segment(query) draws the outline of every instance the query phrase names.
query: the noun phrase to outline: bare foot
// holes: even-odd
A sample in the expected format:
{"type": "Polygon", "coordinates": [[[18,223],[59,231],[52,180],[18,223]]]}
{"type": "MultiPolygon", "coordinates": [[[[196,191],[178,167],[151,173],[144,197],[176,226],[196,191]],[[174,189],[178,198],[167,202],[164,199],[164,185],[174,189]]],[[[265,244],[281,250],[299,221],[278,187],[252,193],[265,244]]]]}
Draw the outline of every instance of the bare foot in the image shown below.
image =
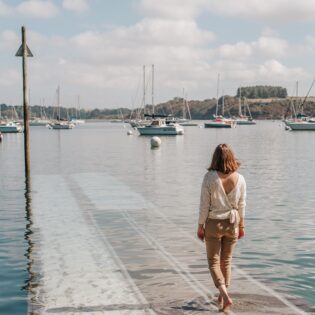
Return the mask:
{"type": "Polygon", "coordinates": [[[219,309],[223,309],[223,297],[220,293],[218,296],[218,300],[217,301],[218,307],[219,309]]]}
{"type": "Polygon", "coordinates": [[[228,311],[233,304],[233,302],[231,298],[229,297],[226,299],[224,299],[223,308],[222,306],[222,311],[224,312],[228,311]]]}

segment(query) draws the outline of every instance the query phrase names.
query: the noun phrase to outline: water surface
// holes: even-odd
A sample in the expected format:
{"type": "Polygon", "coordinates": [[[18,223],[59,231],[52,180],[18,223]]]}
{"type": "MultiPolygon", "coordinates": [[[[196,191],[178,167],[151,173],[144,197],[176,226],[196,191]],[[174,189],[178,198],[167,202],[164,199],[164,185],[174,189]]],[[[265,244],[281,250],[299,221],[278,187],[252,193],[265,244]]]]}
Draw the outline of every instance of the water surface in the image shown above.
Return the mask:
{"type": "MultiPolygon", "coordinates": [[[[51,175],[63,176],[76,193],[91,182],[87,174],[104,174],[122,187],[126,187],[165,216],[194,237],[196,226],[201,180],[210,161],[210,155],[217,144],[225,142],[231,145],[242,163],[240,171],[246,178],[248,189],[246,216],[246,238],[239,243],[235,254],[234,263],[255,278],[280,292],[287,293],[315,307],[315,240],[313,206],[315,197],[313,190],[315,179],[315,132],[286,132],[279,122],[258,122],[257,126],[239,126],[233,130],[221,130],[186,127],[184,136],[172,137],[163,137],[160,149],[151,150],[148,137],[128,136],[122,124],[100,123],[89,123],[71,130],[57,131],[39,127],[31,127],[32,177],[49,179],[51,175]]],[[[41,259],[29,255],[31,222],[25,205],[25,188],[23,168],[23,135],[6,135],[0,146],[0,209],[1,213],[0,240],[0,314],[27,314],[28,280],[30,276],[29,260],[41,259]]],[[[109,217],[109,212],[99,212],[97,216],[98,223],[109,233],[117,233],[121,227],[117,222],[114,211],[109,217]]],[[[137,263],[137,257],[122,242],[120,255],[137,263]]],[[[145,211],[146,218],[138,215],[137,222],[148,222],[151,212],[145,211]]],[[[49,203],[59,196],[52,190],[49,203]]],[[[206,263],[202,261],[191,261],[196,267],[206,263]]],[[[158,224],[162,236],[169,232],[158,224]]],[[[97,195],[91,195],[90,199],[97,204],[97,195]]],[[[147,276],[133,274],[134,278],[147,276]]],[[[86,187],[93,194],[95,189],[86,187]]]]}

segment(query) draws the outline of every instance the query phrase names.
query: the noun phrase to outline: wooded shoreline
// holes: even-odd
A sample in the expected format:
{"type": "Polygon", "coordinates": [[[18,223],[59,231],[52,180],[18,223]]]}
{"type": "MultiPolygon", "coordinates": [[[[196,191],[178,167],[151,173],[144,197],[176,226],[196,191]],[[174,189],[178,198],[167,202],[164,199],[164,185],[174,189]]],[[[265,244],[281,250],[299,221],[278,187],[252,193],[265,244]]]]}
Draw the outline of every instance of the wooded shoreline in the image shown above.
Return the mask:
{"type": "MultiPolygon", "coordinates": [[[[292,103],[297,109],[303,103],[304,97],[286,97],[288,98],[252,99],[246,99],[252,115],[254,119],[283,119],[292,115],[292,103]]],[[[72,107],[60,107],[61,118],[72,117],[80,117],[83,119],[100,119],[104,120],[111,119],[127,119],[136,117],[136,113],[141,112],[152,113],[152,105],[146,105],[144,109],[139,107],[134,109],[126,108],[108,108],[100,109],[96,108],[92,109],[79,109],[72,107]]],[[[191,113],[192,119],[199,120],[204,120],[211,119],[215,113],[217,100],[214,98],[202,100],[189,100],[188,104],[191,113]]],[[[173,99],[155,106],[155,113],[170,114],[176,117],[182,117],[183,113],[183,99],[178,97],[173,98],[173,99]]],[[[1,118],[21,119],[23,116],[22,106],[18,105],[14,106],[11,105],[1,104],[1,118]]],[[[40,117],[45,116],[51,118],[55,117],[57,112],[57,106],[51,106],[45,107],[37,105],[30,106],[32,117],[40,117]]],[[[225,116],[237,116],[239,108],[239,97],[224,96],[224,100],[225,116]]],[[[315,97],[309,97],[304,104],[304,113],[310,116],[315,116],[315,97]]],[[[223,100],[221,96],[219,100],[219,114],[221,114],[221,104],[223,100]]],[[[242,105],[245,103],[243,99],[242,105]]]]}

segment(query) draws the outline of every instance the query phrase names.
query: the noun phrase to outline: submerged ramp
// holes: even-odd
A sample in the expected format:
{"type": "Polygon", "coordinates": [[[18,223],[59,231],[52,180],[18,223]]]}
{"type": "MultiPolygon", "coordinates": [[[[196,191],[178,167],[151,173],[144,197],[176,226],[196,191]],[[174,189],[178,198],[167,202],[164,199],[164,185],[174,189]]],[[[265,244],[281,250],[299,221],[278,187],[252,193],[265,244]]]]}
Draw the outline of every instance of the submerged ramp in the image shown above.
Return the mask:
{"type": "MultiPolygon", "coordinates": [[[[215,289],[211,282],[205,255],[204,245],[195,238],[194,231],[188,231],[180,226],[161,210],[127,185],[108,174],[83,173],[65,176],[53,175],[34,176],[33,181],[33,223],[36,248],[36,268],[40,273],[39,281],[32,298],[31,309],[40,304],[36,314],[132,314],[217,314],[214,295],[215,289]]],[[[254,280],[245,273],[235,268],[231,291],[235,306],[230,314],[283,314],[287,315],[306,314],[277,293],[254,280]]]]}
{"type": "Polygon", "coordinates": [[[106,313],[111,314],[155,314],[149,308],[146,301],[129,276],[121,262],[106,239],[100,235],[93,225],[86,220],[67,184],[61,176],[34,176],[33,181],[33,228],[38,231],[36,237],[39,244],[36,255],[40,260],[38,268],[41,275],[36,291],[37,303],[41,306],[37,313],[80,314],[106,313]]]}

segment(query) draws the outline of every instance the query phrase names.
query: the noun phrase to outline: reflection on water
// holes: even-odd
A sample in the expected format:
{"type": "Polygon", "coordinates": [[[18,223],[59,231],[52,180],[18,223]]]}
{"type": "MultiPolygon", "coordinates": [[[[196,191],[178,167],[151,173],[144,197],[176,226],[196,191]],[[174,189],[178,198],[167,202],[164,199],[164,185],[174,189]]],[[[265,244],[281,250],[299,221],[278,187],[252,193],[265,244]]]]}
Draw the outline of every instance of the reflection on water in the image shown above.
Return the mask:
{"type": "MultiPolygon", "coordinates": [[[[241,126],[233,130],[213,130],[194,128],[186,128],[184,137],[162,137],[162,146],[156,150],[151,150],[148,138],[126,135],[126,130],[120,124],[93,123],[68,131],[54,131],[43,128],[31,128],[32,172],[34,178],[57,175],[63,177],[75,197],[82,188],[96,207],[103,196],[102,185],[97,192],[97,181],[105,184],[106,177],[124,189],[124,193],[129,189],[126,209],[131,209],[127,216],[115,211],[115,199],[98,205],[110,207],[105,212],[97,211],[95,217],[102,231],[107,233],[118,251],[122,261],[129,262],[130,273],[134,279],[149,279],[153,285],[162,286],[158,281],[159,277],[172,288],[174,270],[166,265],[162,268],[151,261],[140,270],[134,267],[142,257],[153,251],[130,227],[120,232],[121,222],[146,226],[150,229],[141,233],[154,233],[165,246],[166,250],[181,249],[183,244],[172,243],[168,241],[169,227],[161,218],[167,218],[173,229],[179,229],[189,236],[194,237],[201,180],[210,159],[210,154],[218,143],[230,143],[243,163],[240,172],[246,177],[248,188],[246,238],[238,244],[234,262],[256,278],[281,291],[285,291],[304,299],[311,305],[315,305],[315,256],[313,250],[315,243],[313,207],[315,196],[313,192],[315,173],[315,134],[285,132],[278,122],[260,122],[255,126],[241,126]],[[140,201],[142,211],[130,206],[134,200],[140,201]],[[82,173],[100,174],[87,180],[82,173]],[[137,249],[132,247],[132,240],[142,245],[137,249]],[[159,216],[150,211],[159,210],[159,216]],[[125,236],[124,240],[119,239],[122,232],[125,236]],[[131,243],[126,240],[132,233],[131,243]]],[[[34,225],[32,214],[34,190],[31,195],[31,183],[27,182],[24,197],[23,166],[23,144],[21,135],[7,135],[0,147],[0,206],[1,214],[0,241],[1,248],[0,265],[0,277],[5,280],[0,282],[0,313],[23,314],[27,313],[27,288],[31,299],[36,292],[36,286],[41,281],[36,265],[41,257],[36,257],[39,232],[34,225]],[[13,289],[3,290],[8,287],[13,289]]],[[[199,248],[188,248],[185,254],[193,256],[188,265],[205,277],[203,269],[206,264],[205,258],[195,261],[194,252],[199,248]]],[[[52,188],[47,194],[51,204],[58,196],[52,188]]],[[[87,209],[84,205],[85,200],[81,200],[83,209],[87,209]]],[[[148,289],[148,295],[156,292],[148,289]]],[[[74,201],[79,202],[80,198],[76,197],[74,201]]],[[[112,193],[117,189],[113,185],[112,193]]],[[[91,213],[96,210],[92,206],[91,213]]]]}

